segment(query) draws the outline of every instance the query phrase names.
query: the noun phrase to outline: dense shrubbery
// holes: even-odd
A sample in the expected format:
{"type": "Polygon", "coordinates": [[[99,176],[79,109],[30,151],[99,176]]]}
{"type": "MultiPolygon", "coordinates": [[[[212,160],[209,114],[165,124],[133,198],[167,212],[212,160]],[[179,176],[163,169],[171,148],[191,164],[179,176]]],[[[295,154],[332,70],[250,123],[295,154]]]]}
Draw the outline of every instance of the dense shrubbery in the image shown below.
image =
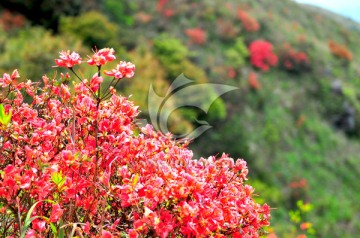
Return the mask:
{"type": "Polygon", "coordinates": [[[95,45],[98,47],[104,47],[110,43],[115,43],[111,41],[113,40],[117,34],[117,26],[109,21],[105,16],[96,11],[92,11],[82,15],[81,17],[65,17],[61,18],[60,25],[60,32],[67,35],[80,39],[84,42],[84,44],[90,47],[94,47],[95,45]],[[94,32],[98,32],[98,34],[94,34],[94,32]]]}
{"type": "MultiPolygon", "coordinates": [[[[60,58],[54,61],[58,66],[70,69],[79,83],[74,84],[74,95],[67,84],[71,79],[68,74],[62,75],[59,79],[43,76],[43,87],[31,81],[16,84],[14,80],[20,77],[16,69],[11,75],[5,73],[0,80],[0,86],[4,89],[0,98],[0,136],[1,140],[0,165],[0,222],[2,226],[0,230],[2,236],[19,236],[23,237],[50,236],[60,237],[71,236],[131,237],[150,236],[166,237],[180,235],[191,237],[201,237],[210,236],[225,237],[229,235],[233,237],[259,237],[263,227],[269,225],[269,208],[266,204],[262,206],[252,200],[253,187],[244,183],[248,172],[245,161],[240,159],[235,162],[225,154],[219,158],[211,157],[207,159],[193,160],[191,151],[186,148],[187,145],[176,142],[170,135],[164,135],[155,131],[148,125],[136,130],[134,120],[138,113],[137,107],[125,97],[117,96],[112,85],[105,91],[100,90],[104,79],[101,75],[102,66],[115,59],[114,50],[107,48],[95,52],[87,62],[98,69],[90,80],[79,78],[73,68],[83,61],[77,53],[68,51],[60,53],[60,58]],[[33,99],[30,104],[22,102],[24,93],[33,99]]],[[[113,77],[112,82],[116,85],[123,78],[131,78],[134,74],[135,66],[129,62],[120,61],[115,69],[103,71],[105,75],[113,77]]]]}
{"type": "Polygon", "coordinates": [[[236,69],[244,65],[246,61],[246,59],[249,55],[248,49],[247,48],[242,38],[238,37],[235,41],[234,45],[225,51],[226,63],[228,65],[236,69]]]}
{"type": "Polygon", "coordinates": [[[11,34],[3,33],[6,38],[0,48],[3,48],[0,52],[0,70],[9,71],[16,66],[20,72],[27,72],[27,78],[32,79],[39,78],[44,73],[50,73],[51,69],[53,56],[51,53],[60,48],[71,47],[75,50],[81,52],[85,51],[79,40],[71,40],[70,36],[65,39],[52,35],[51,32],[39,27],[33,27],[31,28],[18,30],[18,31],[11,34]],[[20,52],[19,49],[23,49],[20,52]]]}

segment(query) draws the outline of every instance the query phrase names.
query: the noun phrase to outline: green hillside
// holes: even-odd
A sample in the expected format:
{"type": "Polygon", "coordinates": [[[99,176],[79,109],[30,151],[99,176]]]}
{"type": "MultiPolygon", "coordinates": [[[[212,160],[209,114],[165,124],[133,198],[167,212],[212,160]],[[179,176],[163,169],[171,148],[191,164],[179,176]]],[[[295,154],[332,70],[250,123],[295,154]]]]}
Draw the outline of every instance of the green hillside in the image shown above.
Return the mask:
{"type": "MultiPolygon", "coordinates": [[[[272,219],[268,237],[300,237],[301,233],[309,237],[354,237],[360,233],[360,184],[357,180],[360,176],[360,25],[337,15],[308,5],[301,5],[289,0],[226,0],[206,0],[200,1],[176,0],[143,1],[139,0],[102,0],[79,9],[76,13],[62,12],[56,31],[8,12],[3,4],[0,37],[0,73],[8,72],[17,67],[20,73],[31,79],[41,78],[42,72],[51,72],[51,60],[56,57],[60,49],[71,49],[87,54],[90,47],[112,47],[122,55],[122,60],[131,60],[136,66],[136,76],[133,81],[120,84],[119,89],[123,95],[131,95],[141,109],[143,118],[150,119],[147,97],[150,85],[154,86],[156,92],[163,96],[173,81],[181,74],[198,83],[215,83],[239,88],[225,94],[215,101],[207,113],[193,107],[181,107],[169,116],[169,130],[178,135],[191,132],[200,126],[199,121],[207,121],[213,127],[195,139],[191,146],[196,157],[227,153],[236,158],[244,158],[249,166],[249,184],[253,185],[259,195],[258,201],[268,203],[272,209],[272,219]]],[[[211,103],[216,91],[194,93],[200,103],[211,103]]],[[[170,106],[176,105],[178,99],[171,98],[170,106]]],[[[81,73],[91,76],[85,67],[81,73]]]]}

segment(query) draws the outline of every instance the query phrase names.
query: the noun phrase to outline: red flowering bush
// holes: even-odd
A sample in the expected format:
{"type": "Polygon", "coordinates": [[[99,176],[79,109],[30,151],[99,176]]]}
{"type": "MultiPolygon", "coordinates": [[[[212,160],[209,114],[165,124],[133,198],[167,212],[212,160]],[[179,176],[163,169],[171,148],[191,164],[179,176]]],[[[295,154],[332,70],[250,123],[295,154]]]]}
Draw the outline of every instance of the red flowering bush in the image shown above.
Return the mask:
{"type": "Polygon", "coordinates": [[[157,5],[156,7],[157,11],[161,12],[162,11],[163,11],[165,6],[168,2],[168,0],[159,0],[157,1],[157,5]]]}
{"type": "Polygon", "coordinates": [[[287,71],[292,72],[299,73],[303,71],[308,71],[310,68],[310,61],[306,53],[302,51],[297,51],[289,45],[287,43],[281,50],[279,54],[280,62],[280,66],[287,71]]]}
{"type": "Polygon", "coordinates": [[[190,28],[185,30],[185,34],[190,38],[191,42],[196,44],[201,45],[205,43],[206,41],[207,35],[205,31],[200,28],[190,28]]]}
{"type": "Polygon", "coordinates": [[[248,76],[248,82],[251,89],[257,90],[261,89],[262,86],[257,77],[257,74],[254,72],[250,72],[248,76]]]}
{"type": "Polygon", "coordinates": [[[156,10],[161,13],[162,13],[162,15],[168,18],[172,17],[175,13],[173,9],[169,7],[166,8],[166,5],[168,5],[168,0],[159,0],[157,1],[156,10]]]}
{"type": "Polygon", "coordinates": [[[7,10],[5,10],[1,13],[0,18],[0,26],[6,31],[22,27],[26,24],[26,20],[24,16],[20,14],[15,14],[7,10]]]}
{"type": "Polygon", "coordinates": [[[244,28],[247,32],[255,32],[259,30],[260,28],[260,26],[257,20],[250,15],[246,12],[240,9],[238,9],[237,12],[237,16],[238,18],[241,22],[244,28]]]}
{"type": "Polygon", "coordinates": [[[250,59],[252,65],[262,70],[263,71],[268,71],[271,66],[275,66],[276,65],[278,61],[278,57],[277,56],[273,51],[273,47],[271,43],[264,40],[258,40],[254,41],[249,45],[250,59]]]}
{"type": "Polygon", "coordinates": [[[138,129],[134,121],[138,113],[137,107],[126,98],[115,94],[115,87],[121,78],[133,76],[135,68],[133,64],[120,61],[116,68],[104,74],[114,77],[106,90],[101,90],[103,86],[102,68],[106,63],[115,59],[113,49],[101,49],[86,61],[98,69],[91,80],[81,79],[73,68],[84,61],[77,53],[68,51],[61,52],[56,64],[67,68],[74,74],[73,79],[67,74],[53,80],[44,75],[42,84],[29,81],[17,84],[13,80],[20,77],[16,70],[10,75],[5,73],[0,80],[0,86],[3,90],[0,99],[0,237],[146,237],[259,237],[262,227],[269,224],[269,208],[266,204],[262,206],[254,202],[252,198],[253,188],[245,183],[248,171],[244,160],[235,161],[224,154],[219,158],[211,157],[198,160],[192,159],[192,152],[186,148],[187,144],[175,141],[171,136],[154,131],[150,125],[138,129]],[[78,81],[71,90],[68,84],[72,79],[78,81]],[[23,96],[31,97],[31,104],[23,101],[23,96]]]}
{"type": "Polygon", "coordinates": [[[351,52],[350,51],[347,47],[336,42],[332,40],[331,39],[328,43],[328,46],[331,52],[334,56],[347,61],[351,61],[353,57],[351,52]]]}

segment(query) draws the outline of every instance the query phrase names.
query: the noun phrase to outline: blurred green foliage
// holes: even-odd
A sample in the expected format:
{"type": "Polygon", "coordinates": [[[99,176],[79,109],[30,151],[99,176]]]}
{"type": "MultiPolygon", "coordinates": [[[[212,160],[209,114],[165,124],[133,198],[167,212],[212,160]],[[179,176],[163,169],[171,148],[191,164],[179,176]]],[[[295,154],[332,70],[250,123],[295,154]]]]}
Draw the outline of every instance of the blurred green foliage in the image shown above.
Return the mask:
{"type": "Polygon", "coordinates": [[[188,59],[189,53],[188,49],[180,40],[165,34],[163,34],[154,39],[153,46],[154,52],[167,72],[169,80],[173,80],[184,71],[184,66],[185,64],[189,65],[188,59]]]}
{"type": "Polygon", "coordinates": [[[248,49],[247,48],[242,38],[240,37],[238,37],[233,45],[226,50],[225,52],[226,60],[226,64],[234,68],[238,68],[244,65],[246,59],[249,55],[248,49]]]}
{"type": "Polygon", "coordinates": [[[117,33],[118,29],[116,25],[108,20],[106,16],[105,16],[99,12],[91,11],[77,17],[65,17],[61,18],[60,23],[60,33],[81,40],[85,46],[92,47],[96,47],[100,49],[104,47],[110,47],[117,48],[119,44],[116,40],[117,33]]]}
{"type": "Polygon", "coordinates": [[[131,14],[131,13],[135,12],[137,7],[134,3],[130,2],[126,2],[115,0],[105,0],[104,2],[104,6],[105,10],[115,22],[121,25],[123,25],[132,26],[134,23],[134,19],[131,14]]]}
{"type": "Polygon", "coordinates": [[[72,49],[79,52],[84,52],[81,42],[76,40],[65,40],[61,37],[52,35],[50,32],[42,28],[36,27],[20,30],[15,34],[6,38],[3,45],[0,54],[0,69],[3,71],[9,72],[16,68],[18,69],[21,76],[35,80],[40,80],[42,75],[48,73],[53,72],[52,66],[55,65],[54,58],[57,57],[57,52],[62,49],[72,49]]]}

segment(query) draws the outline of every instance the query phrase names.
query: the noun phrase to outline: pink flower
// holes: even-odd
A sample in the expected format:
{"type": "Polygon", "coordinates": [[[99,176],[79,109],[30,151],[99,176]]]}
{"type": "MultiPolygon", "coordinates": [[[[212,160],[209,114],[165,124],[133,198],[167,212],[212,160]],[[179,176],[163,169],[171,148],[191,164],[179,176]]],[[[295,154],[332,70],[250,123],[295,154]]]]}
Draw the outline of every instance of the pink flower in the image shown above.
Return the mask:
{"type": "Polygon", "coordinates": [[[3,78],[0,78],[0,87],[4,87],[3,88],[8,86],[14,79],[19,78],[20,78],[20,76],[16,68],[12,73],[11,76],[9,74],[5,73],[3,74],[3,78]]]}
{"type": "Polygon", "coordinates": [[[36,238],[37,237],[36,234],[35,230],[31,229],[29,229],[26,233],[25,238],[36,238]]]}
{"type": "Polygon", "coordinates": [[[105,238],[112,238],[112,236],[110,232],[103,230],[102,232],[102,236],[100,237],[105,238]]]}
{"type": "Polygon", "coordinates": [[[89,234],[90,232],[90,223],[88,222],[86,222],[83,228],[83,230],[85,234],[89,234]]]}
{"type": "Polygon", "coordinates": [[[12,80],[9,74],[5,73],[3,74],[3,78],[0,78],[0,86],[3,87],[3,88],[8,86],[12,81],[12,80]]]}
{"type": "Polygon", "coordinates": [[[11,77],[11,79],[20,78],[20,76],[17,69],[16,69],[14,70],[13,71],[11,77]]]}
{"type": "Polygon", "coordinates": [[[125,77],[130,78],[134,76],[135,66],[135,65],[130,62],[120,61],[120,64],[117,65],[116,69],[114,69],[110,71],[105,71],[104,73],[109,76],[113,76],[117,79],[120,79],[125,77]]]}
{"type": "Polygon", "coordinates": [[[63,213],[63,208],[62,210],[59,204],[54,204],[53,203],[52,208],[51,214],[49,220],[52,222],[57,222],[61,217],[63,213]]]}
{"type": "Polygon", "coordinates": [[[37,231],[40,232],[45,231],[46,227],[46,222],[44,220],[36,219],[32,221],[32,228],[37,231]]]}
{"type": "Polygon", "coordinates": [[[129,229],[129,233],[128,231],[129,234],[128,234],[130,238],[138,238],[139,235],[138,234],[135,229],[129,229]]]}
{"type": "Polygon", "coordinates": [[[112,61],[117,58],[114,56],[114,52],[115,52],[113,48],[104,48],[94,53],[92,57],[89,57],[89,60],[86,62],[90,65],[95,65],[100,66],[112,61]]]}
{"type": "Polygon", "coordinates": [[[73,51],[71,54],[69,50],[68,51],[64,51],[60,52],[60,54],[59,59],[55,59],[55,62],[57,66],[62,67],[72,68],[74,65],[81,64],[82,60],[79,54],[73,51]]]}
{"type": "Polygon", "coordinates": [[[100,85],[103,81],[103,78],[98,76],[97,72],[96,75],[95,73],[90,81],[90,87],[93,92],[95,92],[99,89],[100,85]]]}

